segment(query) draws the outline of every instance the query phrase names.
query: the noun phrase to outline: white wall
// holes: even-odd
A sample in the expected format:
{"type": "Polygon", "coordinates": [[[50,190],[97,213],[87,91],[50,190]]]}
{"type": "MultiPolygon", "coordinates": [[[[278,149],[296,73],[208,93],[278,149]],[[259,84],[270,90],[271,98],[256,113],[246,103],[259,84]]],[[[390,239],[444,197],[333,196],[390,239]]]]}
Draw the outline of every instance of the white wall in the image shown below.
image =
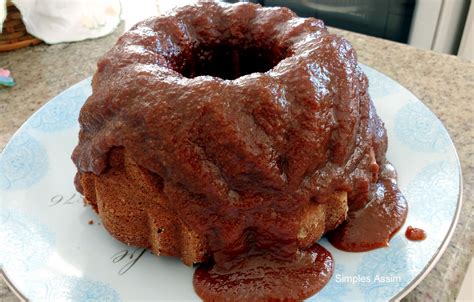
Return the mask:
{"type": "Polygon", "coordinates": [[[474,1],[472,1],[470,6],[468,15],[464,29],[462,38],[461,43],[459,49],[458,56],[463,57],[469,59],[474,62],[474,1]]]}

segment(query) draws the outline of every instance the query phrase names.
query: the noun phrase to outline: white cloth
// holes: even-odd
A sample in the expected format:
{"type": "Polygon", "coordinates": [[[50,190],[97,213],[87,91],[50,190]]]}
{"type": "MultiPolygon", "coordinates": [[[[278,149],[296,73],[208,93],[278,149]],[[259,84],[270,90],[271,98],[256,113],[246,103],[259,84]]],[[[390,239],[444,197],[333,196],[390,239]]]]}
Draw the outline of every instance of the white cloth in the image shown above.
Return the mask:
{"type": "MultiPolygon", "coordinates": [[[[75,41],[101,37],[113,32],[120,22],[121,8],[120,0],[13,0],[13,4],[21,11],[22,18],[28,32],[38,38],[50,44],[75,41]]],[[[5,6],[5,0],[1,0],[0,5],[5,6]]],[[[0,21],[3,23],[0,11],[0,21]]]]}
{"type": "Polygon", "coordinates": [[[6,4],[6,0],[0,0],[0,33],[2,33],[3,28],[3,24],[6,18],[7,13],[6,4]]]}

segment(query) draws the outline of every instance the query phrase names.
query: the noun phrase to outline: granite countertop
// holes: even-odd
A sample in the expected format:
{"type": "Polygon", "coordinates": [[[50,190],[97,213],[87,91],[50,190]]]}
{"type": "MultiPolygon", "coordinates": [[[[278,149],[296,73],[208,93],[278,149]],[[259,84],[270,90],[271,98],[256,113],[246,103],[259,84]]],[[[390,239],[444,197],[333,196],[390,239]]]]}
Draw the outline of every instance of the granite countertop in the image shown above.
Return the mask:
{"type": "MultiPolygon", "coordinates": [[[[345,36],[354,46],[358,53],[359,61],[388,75],[410,90],[426,104],[443,122],[453,139],[461,161],[464,183],[463,204],[459,221],[449,246],[435,267],[419,285],[406,297],[406,301],[427,301],[432,300],[453,301],[457,295],[470,260],[474,251],[473,220],[474,206],[474,135],[473,126],[474,64],[458,57],[417,49],[406,45],[335,29],[330,29],[335,33],[345,36]]],[[[96,60],[109,49],[123,30],[122,25],[113,34],[103,38],[74,43],[49,46],[41,45],[8,53],[0,53],[0,68],[10,68],[17,83],[16,87],[0,90],[0,150],[2,150],[9,139],[27,118],[43,104],[63,90],[94,73],[96,60]]],[[[0,280],[0,301],[19,301],[1,279],[0,280]]]]}

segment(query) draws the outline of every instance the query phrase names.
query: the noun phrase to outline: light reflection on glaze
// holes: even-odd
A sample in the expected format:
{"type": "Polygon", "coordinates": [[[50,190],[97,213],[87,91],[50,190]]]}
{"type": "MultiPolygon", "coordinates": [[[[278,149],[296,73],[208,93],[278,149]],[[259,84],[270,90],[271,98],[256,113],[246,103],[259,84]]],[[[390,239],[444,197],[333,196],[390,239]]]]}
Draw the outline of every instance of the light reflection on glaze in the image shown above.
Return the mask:
{"type": "MultiPolygon", "coordinates": [[[[309,19],[301,20],[287,8],[268,9],[252,4],[229,6],[210,3],[179,9],[171,16],[145,20],[123,35],[118,42],[98,63],[98,69],[93,80],[93,93],[81,110],[79,143],[72,155],[80,176],[102,175],[109,166],[108,154],[126,154],[137,164],[158,177],[163,184],[162,196],[174,202],[169,205],[189,227],[205,239],[206,251],[219,264],[254,245],[265,247],[272,246],[273,253],[294,255],[299,249],[308,247],[310,243],[301,243],[298,237],[301,226],[298,218],[316,203],[329,203],[335,194],[347,192],[349,203],[365,204],[376,182],[372,166],[384,160],[387,144],[386,132],[367,93],[367,78],[358,67],[355,52],[345,39],[328,33],[321,20],[309,19]],[[270,208],[276,215],[264,215],[270,208]],[[150,35],[150,30],[156,30],[155,36],[150,35]]],[[[319,229],[318,238],[325,232],[319,229]]]]}

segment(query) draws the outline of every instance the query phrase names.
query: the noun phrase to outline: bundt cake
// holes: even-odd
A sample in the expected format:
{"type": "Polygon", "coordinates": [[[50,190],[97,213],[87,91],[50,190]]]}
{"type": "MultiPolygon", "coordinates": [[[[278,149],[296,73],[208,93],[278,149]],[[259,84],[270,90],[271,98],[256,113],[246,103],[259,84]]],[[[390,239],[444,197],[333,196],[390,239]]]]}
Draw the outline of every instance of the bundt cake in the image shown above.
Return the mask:
{"type": "Polygon", "coordinates": [[[311,246],[326,232],[335,228],[345,220],[348,210],[363,207],[378,179],[379,165],[383,161],[387,146],[386,133],[368,94],[368,80],[358,65],[355,52],[346,39],[329,33],[320,19],[298,17],[287,8],[266,8],[250,3],[234,4],[201,3],[178,9],[168,15],[142,21],[125,33],[99,61],[92,83],[93,92],[81,109],[79,142],[71,157],[77,167],[76,187],[99,215],[106,229],[116,238],[130,245],[149,247],[155,254],[178,256],[188,265],[210,260],[222,264],[251,249],[264,250],[284,258],[311,246]]]}

